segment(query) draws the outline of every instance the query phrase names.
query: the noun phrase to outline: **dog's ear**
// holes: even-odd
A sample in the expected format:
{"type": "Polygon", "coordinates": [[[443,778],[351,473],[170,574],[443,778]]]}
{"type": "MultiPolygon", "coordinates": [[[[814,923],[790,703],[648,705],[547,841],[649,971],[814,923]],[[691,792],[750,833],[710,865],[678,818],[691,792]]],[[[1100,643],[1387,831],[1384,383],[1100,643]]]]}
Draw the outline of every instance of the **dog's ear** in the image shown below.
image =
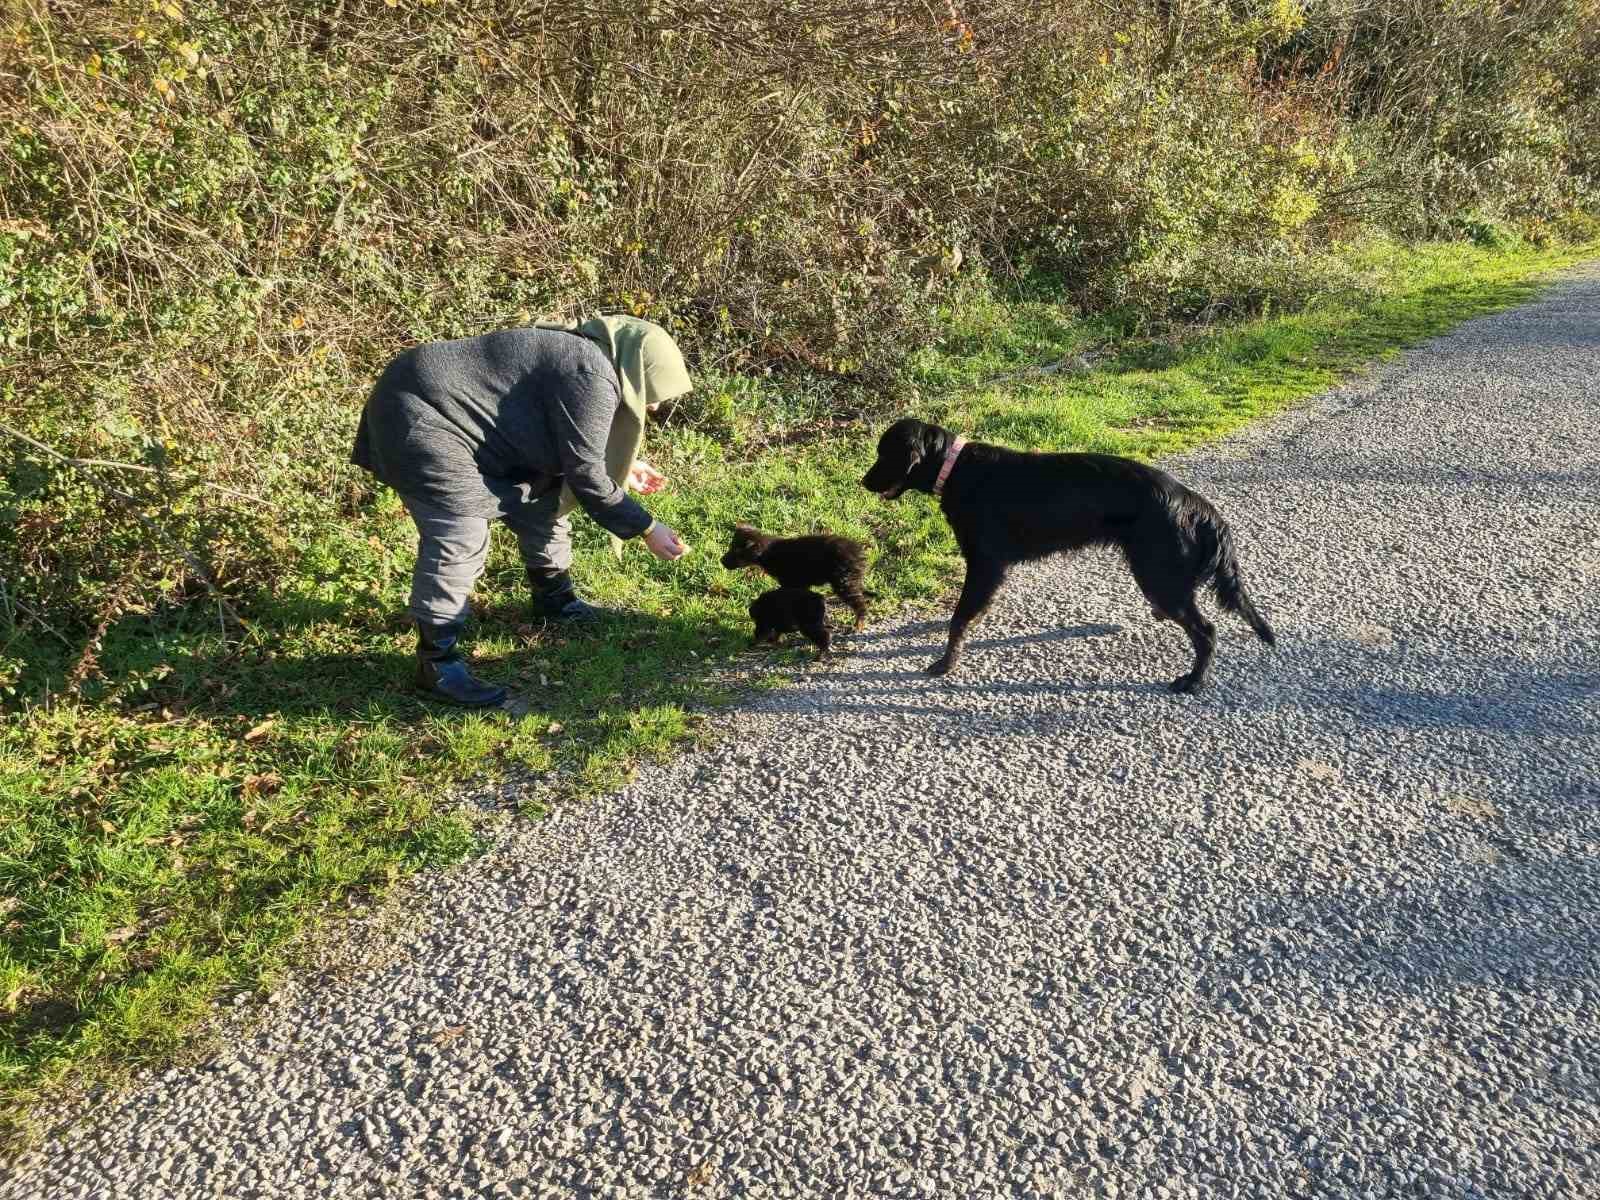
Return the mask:
{"type": "Polygon", "coordinates": [[[744,523],[736,523],[734,527],[736,533],[743,535],[747,537],[756,535],[758,531],[755,527],[744,523]]]}

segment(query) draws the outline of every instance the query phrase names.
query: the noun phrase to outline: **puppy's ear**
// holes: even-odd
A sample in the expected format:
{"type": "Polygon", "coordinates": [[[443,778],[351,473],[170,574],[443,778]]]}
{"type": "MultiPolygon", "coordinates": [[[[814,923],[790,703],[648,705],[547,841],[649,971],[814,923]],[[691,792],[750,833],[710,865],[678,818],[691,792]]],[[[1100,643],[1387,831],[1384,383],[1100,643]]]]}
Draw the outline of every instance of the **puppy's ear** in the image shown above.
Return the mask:
{"type": "Polygon", "coordinates": [[[748,536],[754,535],[758,532],[756,528],[750,525],[743,523],[736,523],[734,527],[736,533],[748,536]]]}

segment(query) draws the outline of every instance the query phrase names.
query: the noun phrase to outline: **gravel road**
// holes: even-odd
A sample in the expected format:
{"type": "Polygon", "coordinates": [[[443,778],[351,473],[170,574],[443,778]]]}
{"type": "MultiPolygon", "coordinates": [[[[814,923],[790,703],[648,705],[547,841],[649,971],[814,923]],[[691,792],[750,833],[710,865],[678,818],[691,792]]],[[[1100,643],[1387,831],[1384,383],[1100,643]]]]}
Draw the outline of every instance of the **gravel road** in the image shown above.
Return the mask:
{"type": "Polygon", "coordinates": [[[153,1077],[15,1163],[0,1197],[507,1196],[1593,1197],[1600,1192],[1600,268],[1587,268],[1527,307],[1471,323],[1368,378],[1173,467],[1230,517],[1254,599],[1281,635],[1276,655],[1225,618],[1214,690],[1192,699],[1165,692],[1190,654],[1181,632],[1152,622],[1122,567],[1098,557],[1046,564],[1019,576],[975,634],[963,673],[940,682],[921,676],[944,631],[926,620],[877,626],[834,666],[724,716],[722,744],[644,773],[628,790],[509,833],[490,855],[416,887],[414,932],[356,978],[292,990],[218,1061],[153,1077]]]}

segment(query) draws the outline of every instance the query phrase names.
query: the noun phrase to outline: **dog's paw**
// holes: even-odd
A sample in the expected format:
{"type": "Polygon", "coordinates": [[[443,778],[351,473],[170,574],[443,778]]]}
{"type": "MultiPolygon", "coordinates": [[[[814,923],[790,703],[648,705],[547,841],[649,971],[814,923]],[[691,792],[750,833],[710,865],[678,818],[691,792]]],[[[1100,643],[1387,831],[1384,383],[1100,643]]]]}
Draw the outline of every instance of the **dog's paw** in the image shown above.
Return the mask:
{"type": "Polygon", "coordinates": [[[1207,679],[1190,675],[1186,675],[1170,682],[1169,689],[1173,692],[1179,694],[1193,694],[1201,690],[1206,685],[1207,679]]]}
{"type": "Polygon", "coordinates": [[[924,670],[925,674],[932,676],[942,676],[950,672],[955,667],[955,662],[948,655],[940,658],[927,666],[924,670]]]}

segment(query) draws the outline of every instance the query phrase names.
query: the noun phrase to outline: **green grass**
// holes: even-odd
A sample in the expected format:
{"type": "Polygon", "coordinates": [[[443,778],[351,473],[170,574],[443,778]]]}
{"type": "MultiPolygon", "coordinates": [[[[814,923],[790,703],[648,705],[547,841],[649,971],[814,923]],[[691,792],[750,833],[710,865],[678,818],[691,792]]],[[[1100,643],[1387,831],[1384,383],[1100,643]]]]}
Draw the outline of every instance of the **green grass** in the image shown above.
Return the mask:
{"type": "MultiPolygon", "coordinates": [[[[633,546],[618,564],[591,523],[578,521],[579,576],[587,595],[626,612],[593,634],[558,634],[524,625],[526,597],[510,538],[497,538],[471,646],[483,675],[513,686],[525,712],[464,715],[424,705],[405,690],[412,641],[402,618],[412,535],[393,498],[377,505],[360,531],[338,526],[305,551],[301,571],[247,605],[249,635],[229,643],[203,607],[179,621],[130,616],[106,630],[82,696],[24,709],[0,726],[0,1122],[18,1136],[41,1094],[162,1060],[194,1042],[197,1023],[223,999],[265,990],[314,940],[299,936],[412,871],[460,860],[482,840],[486,818],[450,800],[452,783],[516,771],[543,782],[529,808],[616,787],[640,761],[668,754],[702,728],[703,717],[742,670],[745,686],[768,686],[799,651],[747,652],[744,608],[762,584],[716,563],[735,519],[790,533],[824,527],[874,541],[880,609],[939,597],[954,580],[954,551],[934,506],[917,497],[886,506],[856,486],[873,442],[867,425],[807,429],[808,398],[765,381],[711,379],[696,426],[653,437],[649,455],[675,482],[651,507],[696,546],[689,559],[667,566],[633,546]]],[[[953,302],[942,344],[924,349],[908,367],[916,409],[979,437],[1042,448],[1080,448],[1155,458],[1201,443],[1330,385],[1347,372],[1471,317],[1528,298],[1541,272],[1583,257],[1583,251],[1482,250],[1457,245],[1350,253],[1372,286],[1298,313],[1169,338],[1114,342],[1095,370],[992,380],[1071,355],[1115,335],[1108,323],[1072,318],[1047,303],[1002,303],[975,290],[953,302]]],[[[70,648],[44,640],[25,648],[35,690],[72,669],[70,648]]]]}

